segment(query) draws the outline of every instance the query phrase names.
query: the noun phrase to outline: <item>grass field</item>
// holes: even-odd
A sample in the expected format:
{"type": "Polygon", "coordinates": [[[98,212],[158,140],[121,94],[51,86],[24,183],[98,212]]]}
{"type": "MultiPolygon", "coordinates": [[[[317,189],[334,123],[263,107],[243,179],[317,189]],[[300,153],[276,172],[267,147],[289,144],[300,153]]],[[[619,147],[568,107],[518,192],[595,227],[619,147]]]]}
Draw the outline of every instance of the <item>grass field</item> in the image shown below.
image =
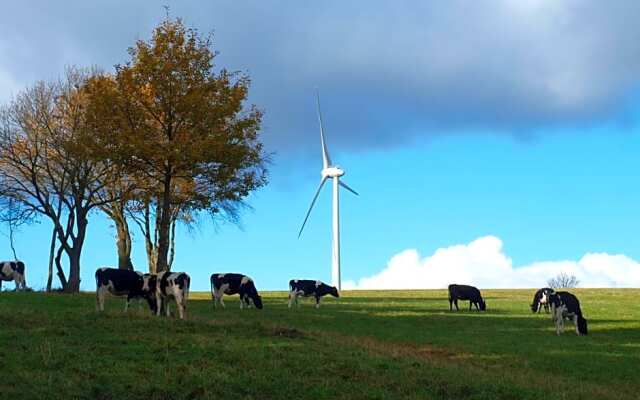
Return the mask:
{"type": "Polygon", "coordinates": [[[640,399],[640,290],[576,289],[591,331],[588,337],[577,337],[569,324],[564,334],[558,338],[548,315],[533,315],[528,308],[533,290],[485,290],[488,312],[449,312],[445,291],[415,291],[345,292],[340,300],[327,299],[319,311],[307,299],[299,309],[287,310],[284,292],[264,293],[265,309],[240,310],[237,297],[227,297],[227,308],[214,310],[208,293],[191,293],[188,321],[153,317],[133,307],[127,315],[122,312],[124,299],[109,299],[106,314],[95,314],[93,294],[72,295],[0,292],[0,399],[319,399],[429,399],[433,398],[488,399],[640,399]]]}

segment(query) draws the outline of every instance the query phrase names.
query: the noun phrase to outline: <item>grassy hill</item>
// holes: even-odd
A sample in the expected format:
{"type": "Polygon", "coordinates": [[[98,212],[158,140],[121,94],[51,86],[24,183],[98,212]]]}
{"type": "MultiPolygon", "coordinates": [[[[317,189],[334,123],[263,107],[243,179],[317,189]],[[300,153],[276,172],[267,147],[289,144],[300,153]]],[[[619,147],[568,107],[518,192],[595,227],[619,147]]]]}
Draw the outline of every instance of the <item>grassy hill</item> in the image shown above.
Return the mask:
{"type": "Polygon", "coordinates": [[[213,309],[209,293],[192,293],[188,311],[189,321],[153,317],[133,306],[128,315],[122,312],[124,299],[109,299],[106,314],[95,314],[93,294],[70,295],[0,292],[0,399],[202,399],[397,399],[637,399],[640,394],[640,289],[586,289],[572,291],[580,297],[591,335],[579,338],[568,324],[564,335],[557,337],[548,314],[533,315],[528,308],[534,290],[483,290],[489,310],[483,313],[465,311],[449,312],[445,291],[368,291],[344,292],[341,299],[327,299],[319,311],[307,299],[299,309],[287,309],[285,292],[264,293],[265,309],[240,310],[237,297],[227,297],[227,309],[213,309]]]}

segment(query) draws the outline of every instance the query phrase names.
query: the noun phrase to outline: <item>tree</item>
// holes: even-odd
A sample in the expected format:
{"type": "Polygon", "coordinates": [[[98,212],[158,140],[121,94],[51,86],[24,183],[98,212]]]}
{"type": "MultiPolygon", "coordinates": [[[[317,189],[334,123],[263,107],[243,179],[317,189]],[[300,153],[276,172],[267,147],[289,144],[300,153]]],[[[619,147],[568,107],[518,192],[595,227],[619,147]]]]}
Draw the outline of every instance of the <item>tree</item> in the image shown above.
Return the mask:
{"type": "Polygon", "coordinates": [[[89,213],[96,208],[115,199],[99,195],[114,177],[113,168],[94,154],[94,133],[88,129],[85,116],[87,97],[83,86],[95,72],[69,68],[61,80],[50,83],[40,82],[25,90],[0,113],[0,198],[14,200],[23,210],[47,217],[51,220],[59,246],[55,259],[59,277],[64,291],[77,292],[80,286],[80,257],[85,240],[89,213]],[[68,280],[61,266],[61,258],[63,251],[69,262],[68,280]]]}
{"type": "Polygon", "coordinates": [[[574,275],[570,275],[566,273],[562,272],[555,277],[551,279],[549,279],[547,283],[549,287],[556,289],[567,288],[573,288],[578,287],[579,281],[574,275]]]}
{"type": "Polygon", "coordinates": [[[110,161],[135,176],[143,195],[131,210],[143,232],[150,262],[150,272],[169,270],[171,245],[176,221],[186,214],[194,218],[203,213],[219,217],[234,219],[245,198],[254,190],[266,184],[266,169],[267,157],[258,138],[262,114],[255,106],[245,107],[250,81],[247,76],[222,70],[215,72],[213,61],[216,54],[211,49],[211,37],[201,37],[196,30],[186,28],[181,20],[167,19],[155,28],[149,41],[140,40],[129,50],[130,62],[117,66],[113,77],[96,77],[88,84],[90,119],[95,130],[100,130],[101,149],[109,149],[110,161]]]}

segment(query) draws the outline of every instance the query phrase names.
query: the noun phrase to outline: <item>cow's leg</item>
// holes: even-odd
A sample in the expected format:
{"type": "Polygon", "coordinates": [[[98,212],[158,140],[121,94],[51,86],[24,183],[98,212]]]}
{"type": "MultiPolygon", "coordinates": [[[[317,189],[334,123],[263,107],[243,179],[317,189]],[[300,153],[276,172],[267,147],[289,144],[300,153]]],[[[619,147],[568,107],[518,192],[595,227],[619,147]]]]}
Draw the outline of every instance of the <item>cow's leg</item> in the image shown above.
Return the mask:
{"type": "Polygon", "coordinates": [[[473,310],[472,309],[472,302],[470,299],[469,306],[469,311],[473,310]]]}
{"type": "Polygon", "coordinates": [[[317,296],[315,296],[316,302],[316,309],[319,309],[320,305],[321,297],[317,296]]]}
{"type": "Polygon", "coordinates": [[[579,337],[581,335],[578,326],[578,318],[577,314],[574,314],[573,319],[573,320],[575,327],[576,333],[579,337]]]}
{"type": "Polygon", "coordinates": [[[223,308],[227,308],[226,307],[223,300],[223,293],[220,293],[219,299],[220,303],[223,308]]]}
{"type": "Polygon", "coordinates": [[[127,295],[127,297],[125,303],[124,311],[125,313],[128,312],[129,304],[131,299],[131,295],[127,295]]]}
{"type": "Polygon", "coordinates": [[[166,317],[170,317],[170,297],[167,297],[166,300],[165,304],[166,310],[166,317]]]}
{"type": "Polygon", "coordinates": [[[163,302],[162,297],[159,293],[156,293],[156,316],[160,316],[163,302]]]}
{"type": "Polygon", "coordinates": [[[290,291],[289,294],[288,308],[291,308],[292,306],[292,302],[294,301],[293,299],[295,295],[293,291],[290,291]]]}
{"type": "Polygon", "coordinates": [[[244,309],[244,300],[241,296],[240,301],[240,308],[241,310],[244,309]]]}
{"type": "Polygon", "coordinates": [[[96,311],[100,312],[105,310],[104,309],[104,294],[102,286],[99,286],[96,290],[96,311]]]}
{"type": "Polygon", "coordinates": [[[450,310],[451,312],[452,310],[453,301],[452,298],[449,298],[450,310]]]}
{"type": "Polygon", "coordinates": [[[457,311],[459,311],[458,300],[456,297],[454,300],[454,304],[456,308],[457,311]]]}
{"type": "Polygon", "coordinates": [[[175,297],[176,304],[178,311],[179,317],[181,320],[184,319],[184,301],[183,297],[181,293],[177,293],[175,297]]]}

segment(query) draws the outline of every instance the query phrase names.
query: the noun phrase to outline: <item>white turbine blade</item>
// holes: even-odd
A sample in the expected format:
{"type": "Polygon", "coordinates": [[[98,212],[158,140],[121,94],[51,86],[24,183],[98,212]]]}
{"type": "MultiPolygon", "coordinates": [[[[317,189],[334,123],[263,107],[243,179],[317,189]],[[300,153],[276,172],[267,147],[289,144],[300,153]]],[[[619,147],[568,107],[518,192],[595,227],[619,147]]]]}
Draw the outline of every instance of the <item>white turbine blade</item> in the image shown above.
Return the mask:
{"type": "Polygon", "coordinates": [[[339,181],[339,185],[343,187],[351,192],[356,195],[359,195],[356,191],[351,188],[346,184],[342,181],[339,181]]]}
{"type": "Polygon", "coordinates": [[[322,119],[321,115],[320,104],[319,92],[316,88],[317,100],[317,109],[320,128],[321,144],[322,148],[323,164],[323,169],[329,167],[331,164],[330,156],[326,147],[324,135],[322,119]]]}
{"type": "Polygon", "coordinates": [[[314,196],[310,206],[306,215],[303,223],[298,235],[298,239],[300,237],[306,223],[309,217],[311,211],[322,188],[323,184],[327,181],[327,177],[323,177],[314,196]]]}

